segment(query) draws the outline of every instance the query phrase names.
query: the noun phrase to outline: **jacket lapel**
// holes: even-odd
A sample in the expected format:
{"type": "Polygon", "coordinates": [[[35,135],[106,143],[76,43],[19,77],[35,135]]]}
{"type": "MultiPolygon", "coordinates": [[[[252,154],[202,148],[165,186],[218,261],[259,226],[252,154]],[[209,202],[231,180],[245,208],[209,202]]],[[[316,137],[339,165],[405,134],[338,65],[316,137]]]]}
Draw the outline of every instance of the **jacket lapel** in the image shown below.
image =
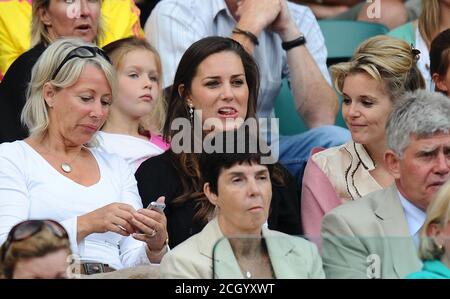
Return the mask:
{"type": "Polygon", "coordinates": [[[294,254],[294,245],[288,237],[272,232],[266,228],[263,228],[263,234],[267,247],[271,263],[275,274],[275,278],[280,279],[298,277],[298,270],[306,267],[302,267],[302,263],[299,263],[299,256],[294,254]]]}
{"type": "Polygon", "coordinates": [[[240,269],[228,239],[224,236],[220,229],[217,218],[213,218],[207,225],[204,230],[204,234],[200,240],[198,246],[200,253],[211,259],[211,266],[213,273],[213,278],[230,279],[243,278],[243,275],[240,269]]]}
{"type": "Polygon", "coordinates": [[[409,231],[405,214],[398,195],[396,186],[395,184],[386,189],[384,193],[386,197],[380,200],[378,206],[375,211],[376,216],[382,220],[380,222],[383,228],[385,235],[381,237],[387,238],[391,254],[392,261],[394,269],[399,278],[403,278],[412,272],[419,270],[421,265],[415,245],[409,231]]]}

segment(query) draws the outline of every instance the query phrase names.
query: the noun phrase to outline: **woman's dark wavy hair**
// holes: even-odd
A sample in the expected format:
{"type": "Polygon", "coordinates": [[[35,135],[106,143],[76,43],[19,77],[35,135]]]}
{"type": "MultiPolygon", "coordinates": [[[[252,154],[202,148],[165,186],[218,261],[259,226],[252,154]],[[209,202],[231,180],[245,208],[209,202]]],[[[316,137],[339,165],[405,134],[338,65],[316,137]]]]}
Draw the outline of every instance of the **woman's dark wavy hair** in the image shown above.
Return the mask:
{"type": "MultiPolygon", "coordinates": [[[[178,66],[175,76],[174,81],[167,98],[167,116],[163,128],[163,135],[165,140],[169,142],[179,131],[171,129],[171,125],[174,120],[178,118],[184,118],[189,119],[189,109],[186,98],[191,91],[192,81],[196,75],[198,67],[203,61],[211,55],[222,52],[232,52],[238,55],[241,59],[244,68],[246,81],[249,89],[249,95],[246,119],[256,117],[256,108],[260,82],[260,73],[257,64],[251,55],[237,42],[232,39],[225,37],[212,36],[201,39],[190,46],[183,55],[178,66]],[[184,91],[180,95],[178,91],[180,85],[184,85],[184,91]]],[[[176,154],[171,151],[169,153],[173,165],[179,174],[182,183],[183,193],[175,199],[174,204],[181,204],[188,200],[196,200],[198,204],[198,211],[195,216],[195,219],[206,223],[208,217],[213,211],[209,202],[203,193],[203,181],[201,175],[199,164],[199,154],[183,152],[176,154]]],[[[283,174],[279,169],[274,176],[274,181],[280,184],[284,184],[283,174]]]]}
{"type": "MultiPolygon", "coordinates": [[[[447,71],[450,66],[450,28],[442,32],[432,41],[430,49],[430,73],[432,77],[436,73],[443,78],[446,75],[447,71]]],[[[442,91],[436,88],[436,90],[442,92],[442,91]]]]}
{"type": "Polygon", "coordinates": [[[264,164],[264,157],[270,156],[270,149],[265,142],[260,136],[253,134],[243,126],[233,131],[220,132],[212,136],[209,142],[215,148],[211,153],[201,152],[199,163],[202,176],[204,182],[209,183],[211,192],[218,195],[218,180],[223,170],[229,169],[234,166],[243,164],[254,165],[254,164],[266,166],[271,177],[273,173],[274,164],[264,164]]]}

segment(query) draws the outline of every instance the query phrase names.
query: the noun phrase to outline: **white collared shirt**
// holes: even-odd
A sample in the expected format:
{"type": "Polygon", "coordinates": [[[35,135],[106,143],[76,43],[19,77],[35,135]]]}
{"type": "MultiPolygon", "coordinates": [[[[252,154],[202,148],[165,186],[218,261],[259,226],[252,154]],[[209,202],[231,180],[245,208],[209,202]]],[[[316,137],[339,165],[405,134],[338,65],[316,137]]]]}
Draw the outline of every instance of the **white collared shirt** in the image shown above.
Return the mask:
{"type": "Polygon", "coordinates": [[[408,226],[410,233],[414,240],[416,246],[417,248],[419,244],[419,240],[420,230],[425,221],[426,217],[426,213],[422,210],[417,207],[408,200],[398,191],[397,191],[405,214],[408,226]]]}

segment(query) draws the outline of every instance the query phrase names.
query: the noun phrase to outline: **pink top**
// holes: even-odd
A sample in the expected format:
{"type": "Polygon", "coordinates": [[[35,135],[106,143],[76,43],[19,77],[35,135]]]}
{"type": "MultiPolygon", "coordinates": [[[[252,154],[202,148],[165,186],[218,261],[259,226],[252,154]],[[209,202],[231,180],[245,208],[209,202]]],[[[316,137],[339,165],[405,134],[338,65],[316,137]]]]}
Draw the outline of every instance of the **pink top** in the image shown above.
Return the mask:
{"type": "MultiPolygon", "coordinates": [[[[325,213],[340,205],[341,201],[338,197],[334,188],[326,175],[318,165],[310,158],[306,166],[303,178],[302,188],[301,213],[302,224],[305,236],[307,236],[312,242],[317,240],[316,244],[319,244],[321,228],[321,223],[325,213]]],[[[324,150],[324,148],[313,148],[311,155],[313,155],[324,150]]]]}
{"type": "Polygon", "coordinates": [[[350,201],[356,200],[369,193],[383,189],[371,175],[370,171],[375,169],[375,164],[365,149],[363,145],[351,141],[343,145],[327,149],[319,148],[314,149],[305,169],[303,180],[302,189],[301,209],[302,223],[305,235],[315,238],[320,237],[322,219],[326,213],[343,203],[350,201]]]}
{"type": "Polygon", "coordinates": [[[150,142],[152,143],[163,150],[164,151],[168,150],[170,147],[170,143],[165,142],[161,135],[152,135],[150,138],[150,142]]]}

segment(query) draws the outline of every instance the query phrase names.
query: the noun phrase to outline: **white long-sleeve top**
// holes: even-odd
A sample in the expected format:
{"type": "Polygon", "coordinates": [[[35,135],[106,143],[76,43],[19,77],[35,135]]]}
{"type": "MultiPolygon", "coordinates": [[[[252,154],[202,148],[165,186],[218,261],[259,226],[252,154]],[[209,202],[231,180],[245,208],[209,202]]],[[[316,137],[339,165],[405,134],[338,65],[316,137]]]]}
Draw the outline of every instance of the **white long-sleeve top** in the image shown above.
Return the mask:
{"type": "Polygon", "coordinates": [[[11,143],[4,143],[0,145],[0,245],[4,242],[11,227],[21,221],[28,219],[52,219],[61,223],[68,232],[73,253],[80,254],[81,259],[102,262],[116,269],[150,263],[145,252],[146,245],[142,242],[112,232],[91,234],[77,244],[77,217],[112,203],[117,202],[128,204],[137,209],[142,208],[142,203],[138,193],[136,180],[130,167],[123,159],[118,156],[93,149],[89,149],[97,162],[100,172],[100,178],[98,182],[88,187],[81,185],[62,175],[55,169],[38,153],[24,141],[18,141],[11,143]]]}

